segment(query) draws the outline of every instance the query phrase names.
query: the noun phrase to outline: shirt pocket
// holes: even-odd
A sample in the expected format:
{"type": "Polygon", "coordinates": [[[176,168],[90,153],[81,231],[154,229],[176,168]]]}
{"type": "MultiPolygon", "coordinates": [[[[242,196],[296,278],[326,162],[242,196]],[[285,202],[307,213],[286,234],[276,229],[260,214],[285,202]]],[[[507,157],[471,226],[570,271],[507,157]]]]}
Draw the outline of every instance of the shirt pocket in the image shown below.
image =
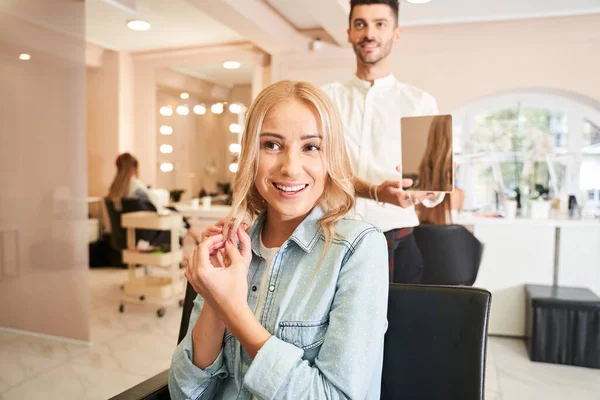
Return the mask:
{"type": "Polygon", "coordinates": [[[318,355],[324,341],[327,330],[329,324],[328,320],[317,322],[289,321],[279,323],[279,335],[280,339],[302,349],[304,353],[302,358],[308,361],[312,365],[315,359],[318,355]]]}

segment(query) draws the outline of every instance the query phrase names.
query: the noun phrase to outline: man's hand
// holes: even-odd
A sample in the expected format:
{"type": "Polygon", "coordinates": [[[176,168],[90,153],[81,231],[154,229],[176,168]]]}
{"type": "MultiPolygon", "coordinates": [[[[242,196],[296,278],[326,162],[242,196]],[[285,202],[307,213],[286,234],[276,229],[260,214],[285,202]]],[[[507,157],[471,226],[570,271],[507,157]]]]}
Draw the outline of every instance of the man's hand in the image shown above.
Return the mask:
{"type": "MultiPolygon", "coordinates": [[[[413,179],[402,179],[400,180],[388,180],[383,182],[375,187],[378,201],[395,205],[400,207],[405,208],[418,204],[424,200],[432,199],[435,197],[435,193],[414,191],[408,192],[403,189],[413,185],[413,179]]],[[[396,166],[396,170],[401,174],[401,170],[400,166],[396,166]]]]}

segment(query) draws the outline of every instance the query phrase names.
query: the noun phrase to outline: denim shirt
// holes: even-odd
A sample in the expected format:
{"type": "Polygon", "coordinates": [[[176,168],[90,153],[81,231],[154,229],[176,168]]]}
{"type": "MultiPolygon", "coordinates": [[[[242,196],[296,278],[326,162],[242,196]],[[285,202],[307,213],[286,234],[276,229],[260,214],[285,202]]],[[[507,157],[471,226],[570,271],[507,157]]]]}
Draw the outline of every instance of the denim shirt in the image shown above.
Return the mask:
{"type": "MultiPolygon", "coordinates": [[[[253,395],[260,399],[380,399],[384,336],[387,328],[388,275],[386,240],[382,232],[371,224],[345,217],[336,223],[336,234],[324,260],[320,263],[325,246],[325,238],[318,220],[324,213],[317,205],[282,246],[274,258],[268,274],[265,303],[260,322],[272,335],[252,360],[231,332],[226,331],[221,350],[214,363],[203,370],[192,364],[193,348],[191,333],[203,306],[203,298],[196,296],[187,334],[174,353],[170,370],[169,388],[172,399],[231,399],[250,400],[253,395]]],[[[250,231],[253,255],[248,274],[248,306],[255,311],[259,295],[261,277],[266,266],[259,247],[260,236],[265,217],[263,212],[250,231]]]]}

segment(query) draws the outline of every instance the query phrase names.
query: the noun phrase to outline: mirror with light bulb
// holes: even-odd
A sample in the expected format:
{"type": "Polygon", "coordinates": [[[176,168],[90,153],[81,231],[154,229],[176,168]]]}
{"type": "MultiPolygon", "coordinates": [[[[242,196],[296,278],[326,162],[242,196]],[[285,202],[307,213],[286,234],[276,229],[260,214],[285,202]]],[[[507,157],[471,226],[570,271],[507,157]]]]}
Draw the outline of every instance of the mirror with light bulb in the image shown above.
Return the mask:
{"type": "Polygon", "coordinates": [[[237,169],[237,162],[241,147],[241,138],[247,110],[251,102],[254,67],[252,62],[227,61],[211,64],[178,66],[158,71],[156,104],[157,166],[157,187],[169,190],[184,190],[180,201],[184,203],[198,204],[190,199],[208,196],[212,197],[212,204],[227,203],[231,201],[230,188],[237,169]]]}

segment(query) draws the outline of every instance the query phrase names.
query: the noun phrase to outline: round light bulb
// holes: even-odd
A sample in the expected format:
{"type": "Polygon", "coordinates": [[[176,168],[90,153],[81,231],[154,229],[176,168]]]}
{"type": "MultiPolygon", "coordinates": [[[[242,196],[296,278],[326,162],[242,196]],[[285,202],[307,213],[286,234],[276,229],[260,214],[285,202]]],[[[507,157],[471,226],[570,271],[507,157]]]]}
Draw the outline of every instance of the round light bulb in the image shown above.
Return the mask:
{"type": "Polygon", "coordinates": [[[242,110],[242,105],[241,105],[237,103],[234,103],[229,106],[229,111],[232,113],[236,114],[240,114],[242,110]]]}
{"type": "Polygon", "coordinates": [[[234,123],[230,125],[229,129],[231,133],[241,133],[242,131],[242,129],[240,125],[234,123]]]}
{"type": "Polygon", "coordinates": [[[241,145],[236,143],[231,143],[229,147],[230,152],[235,153],[241,153],[241,145]]]}
{"type": "Polygon", "coordinates": [[[227,61],[223,63],[223,67],[227,69],[236,69],[240,68],[241,64],[239,62],[235,61],[227,61]]]}
{"type": "Polygon", "coordinates": [[[169,126],[165,125],[164,125],[160,127],[160,133],[164,135],[171,135],[173,132],[173,128],[169,126]]]}
{"type": "Polygon", "coordinates": [[[181,99],[187,99],[189,98],[189,94],[184,92],[185,93],[181,93],[180,96],[181,99]]]}
{"type": "Polygon", "coordinates": [[[206,107],[203,105],[197,105],[193,107],[193,112],[198,115],[204,115],[206,112],[206,107]]]}
{"type": "Polygon", "coordinates": [[[223,112],[224,107],[222,103],[216,103],[211,106],[211,111],[215,114],[222,114],[223,112]]]}
{"type": "Polygon", "coordinates": [[[167,144],[164,144],[160,146],[160,152],[163,154],[169,154],[173,152],[173,148],[172,146],[167,144]]]}
{"type": "Polygon", "coordinates": [[[173,169],[173,165],[174,164],[165,162],[166,163],[161,163],[160,168],[162,172],[171,172],[173,169]]]}
{"type": "Polygon", "coordinates": [[[146,31],[150,29],[151,27],[150,23],[147,22],[142,20],[132,20],[127,22],[127,26],[131,29],[137,31],[146,31]]]}
{"type": "Polygon", "coordinates": [[[189,108],[185,105],[178,105],[176,109],[177,114],[180,115],[184,116],[189,114],[189,108]]]}
{"type": "Polygon", "coordinates": [[[232,173],[236,173],[238,170],[238,164],[236,163],[232,163],[229,165],[229,169],[232,173]]]}
{"type": "Polygon", "coordinates": [[[162,116],[171,116],[173,113],[173,111],[171,107],[169,106],[164,106],[160,108],[160,111],[159,111],[162,116]]]}

